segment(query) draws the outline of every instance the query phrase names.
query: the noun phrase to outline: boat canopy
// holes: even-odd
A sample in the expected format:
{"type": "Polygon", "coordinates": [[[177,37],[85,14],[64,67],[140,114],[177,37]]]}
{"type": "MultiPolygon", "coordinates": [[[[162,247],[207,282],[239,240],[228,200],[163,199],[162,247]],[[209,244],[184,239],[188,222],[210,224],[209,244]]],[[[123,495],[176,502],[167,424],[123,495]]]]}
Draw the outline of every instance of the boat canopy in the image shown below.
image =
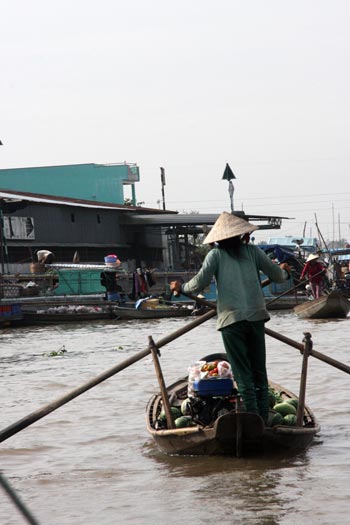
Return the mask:
{"type": "Polygon", "coordinates": [[[291,259],[291,258],[295,259],[296,258],[296,254],[292,251],[288,249],[284,248],[277,244],[273,245],[269,245],[265,244],[267,245],[257,245],[266,253],[270,254],[272,253],[275,258],[281,263],[291,259]]]}
{"type": "Polygon", "coordinates": [[[272,237],[267,239],[266,245],[275,245],[277,244],[286,248],[292,249],[300,248],[308,252],[316,252],[319,248],[318,239],[311,237],[298,237],[288,236],[286,237],[272,237]]]}

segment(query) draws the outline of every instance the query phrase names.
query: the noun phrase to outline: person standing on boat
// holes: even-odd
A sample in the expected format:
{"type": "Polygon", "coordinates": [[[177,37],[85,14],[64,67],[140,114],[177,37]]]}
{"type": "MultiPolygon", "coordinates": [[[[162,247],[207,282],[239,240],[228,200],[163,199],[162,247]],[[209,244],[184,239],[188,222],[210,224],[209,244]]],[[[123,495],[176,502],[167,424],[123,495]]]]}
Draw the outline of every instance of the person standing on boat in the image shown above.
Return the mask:
{"type": "Polygon", "coordinates": [[[324,286],[325,275],[326,269],[324,265],[319,261],[319,254],[310,254],[307,259],[301,274],[300,277],[300,282],[305,278],[309,279],[311,289],[313,297],[316,299],[320,298],[322,294],[324,286]]]}
{"type": "Polygon", "coordinates": [[[122,288],[118,285],[117,278],[117,272],[112,270],[106,270],[101,273],[100,278],[100,284],[106,288],[106,300],[118,302],[122,302],[122,295],[121,297],[122,288]]]}
{"type": "Polygon", "coordinates": [[[147,296],[148,294],[148,287],[147,280],[145,274],[142,270],[141,268],[137,268],[133,275],[133,284],[132,297],[137,298],[143,298],[147,296]]]}
{"type": "Polygon", "coordinates": [[[210,284],[212,277],[215,277],[217,288],[217,328],[221,333],[226,352],[230,363],[241,395],[247,411],[259,414],[266,424],[268,417],[269,406],[268,395],[268,381],[266,367],[266,353],[264,323],[270,319],[265,303],[259,275],[260,270],[274,282],[282,282],[290,278],[290,268],[287,263],[277,264],[273,263],[261,248],[249,243],[249,234],[259,228],[245,220],[224,211],[219,217],[204,241],[205,244],[214,244],[214,248],[208,253],[199,272],[189,281],[182,285],[180,281],[170,282],[171,291],[190,293],[199,293],[210,284]]]}

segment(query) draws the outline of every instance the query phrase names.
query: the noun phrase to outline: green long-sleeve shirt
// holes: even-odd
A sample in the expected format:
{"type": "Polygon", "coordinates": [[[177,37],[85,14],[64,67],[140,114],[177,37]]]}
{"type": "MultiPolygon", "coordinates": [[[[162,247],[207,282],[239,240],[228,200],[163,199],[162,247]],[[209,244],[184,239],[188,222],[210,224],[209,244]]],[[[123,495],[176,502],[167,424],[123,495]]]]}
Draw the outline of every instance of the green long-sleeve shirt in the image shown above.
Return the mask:
{"type": "Polygon", "coordinates": [[[263,251],[254,245],[242,245],[239,258],[230,256],[225,249],[213,248],[207,255],[199,272],[189,281],[181,286],[184,293],[199,293],[210,284],[211,280],[215,277],[217,288],[217,311],[218,315],[217,326],[218,330],[233,323],[244,320],[253,321],[267,320],[270,318],[265,305],[265,301],[260,282],[259,274],[260,270],[269,277],[271,281],[282,282],[289,278],[288,272],[280,268],[277,264],[273,263],[263,251]]]}

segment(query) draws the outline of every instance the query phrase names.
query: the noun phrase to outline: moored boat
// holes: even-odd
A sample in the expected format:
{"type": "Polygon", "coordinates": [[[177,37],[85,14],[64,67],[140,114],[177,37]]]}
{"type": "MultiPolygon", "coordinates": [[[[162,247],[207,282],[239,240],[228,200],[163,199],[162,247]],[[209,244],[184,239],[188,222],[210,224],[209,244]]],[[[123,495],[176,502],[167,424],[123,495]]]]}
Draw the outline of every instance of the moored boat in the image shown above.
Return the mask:
{"type": "Polygon", "coordinates": [[[33,309],[23,308],[22,311],[22,319],[16,324],[33,325],[50,325],[77,322],[75,323],[101,320],[116,319],[112,306],[96,306],[80,305],[72,306],[55,306],[44,309],[31,308],[33,309]]]}
{"type": "Polygon", "coordinates": [[[310,300],[298,305],[293,309],[299,318],[316,319],[339,318],[346,318],[350,310],[350,303],[347,297],[337,291],[333,291],[317,299],[310,300]]]}
{"type": "MultiPolygon", "coordinates": [[[[281,424],[266,427],[260,415],[241,411],[239,398],[236,391],[231,395],[222,397],[220,402],[220,396],[214,397],[215,401],[212,408],[210,398],[203,398],[204,408],[214,419],[204,421],[195,416],[192,425],[181,428],[156,428],[163,406],[162,395],[158,393],[152,396],[147,406],[147,429],[160,450],[168,454],[193,455],[226,455],[237,456],[255,454],[265,454],[279,451],[290,452],[303,450],[311,444],[320,427],[312,411],[305,405],[300,426],[281,424]],[[214,405],[220,410],[215,412],[214,405]]],[[[166,389],[171,406],[180,407],[188,395],[188,376],[184,376],[166,389]]],[[[284,401],[298,398],[293,393],[276,383],[269,382],[270,388],[284,401]]],[[[203,362],[213,358],[226,359],[226,354],[216,354],[203,358],[203,362]]]]}
{"type": "Polygon", "coordinates": [[[114,306],[112,309],[114,316],[120,319],[157,319],[177,317],[188,317],[194,314],[195,310],[191,304],[186,305],[180,305],[174,304],[174,306],[163,305],[159,305],[153,308],[149,308],[139,309],[134,307],[122,306],[114,306]]]}
{"type": "Polygon", "coordinates": [[[0,303],[0,327],[6,327],[22,319],[23,315],[20,304],[15,304],[11,302],[5,303],[0,303]]]}

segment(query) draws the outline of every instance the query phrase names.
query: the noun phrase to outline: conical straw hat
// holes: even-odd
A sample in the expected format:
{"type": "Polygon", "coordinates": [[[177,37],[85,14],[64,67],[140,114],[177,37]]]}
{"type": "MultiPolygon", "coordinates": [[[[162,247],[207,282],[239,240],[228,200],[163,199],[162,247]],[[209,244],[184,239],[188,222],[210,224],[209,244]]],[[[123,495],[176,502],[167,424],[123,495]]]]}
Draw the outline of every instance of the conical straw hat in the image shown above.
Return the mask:
{"type": "Polygon", "coordinates": [[[208,244],[216,242],[222,240],[252,232],[258,229],[258,226],[253,225],[247,221],[238,217],[227,212],[222,212],[216,221],[213,227],[209,233],[206,237],[203,242],[204,244],[208,244]]]}
{"type": "Polygon", "coordinates": [[[310,254],[306,260],[306,262],[309,262],[315,260],[319,258],[319,255],[315,254],[310,254]]]}

